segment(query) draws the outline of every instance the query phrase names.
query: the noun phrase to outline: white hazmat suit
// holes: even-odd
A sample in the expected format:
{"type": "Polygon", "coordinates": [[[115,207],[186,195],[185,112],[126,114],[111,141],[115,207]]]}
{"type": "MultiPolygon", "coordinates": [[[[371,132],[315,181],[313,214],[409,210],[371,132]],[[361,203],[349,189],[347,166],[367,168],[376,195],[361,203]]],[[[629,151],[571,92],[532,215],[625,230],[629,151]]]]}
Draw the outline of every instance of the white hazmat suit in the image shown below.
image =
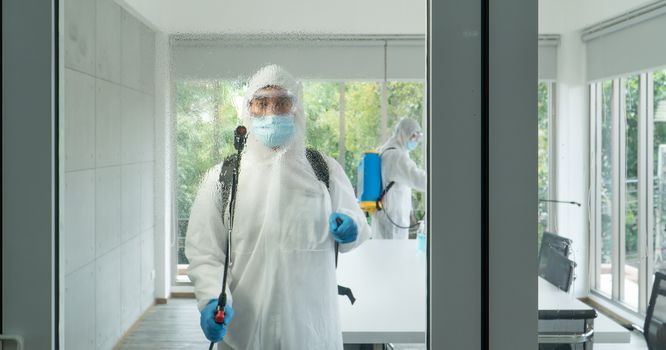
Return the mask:
{"type": "MultiPolygon", "coordinates": [[[[305,120],[300,95],[300,85],[285,71],[274,64],[260,69],[250,81],[242,113],[243,124],[250,127],[252,118],[248,109],[249,101],[257,90],[269,86],[284,88],[295,96],[294,110],[296,133],[289,142],[277,150],[266,147],[249,133],[241,161],[232,238],[228,290],[234,311],[234,315],[223,343],[218,344],[218,349],[256,350],[285,349],[343,349],[338,301],[349,302],[346,298],[337,295],[334,241],[328,225],[329,215],[333,212],[345,213],[354,220],[358,228],[357,241],[340,245],[340,252],[346,252],[359,245],[369,237],[370,228],[356,201],[352,187],[341,166],[331,158],[324,155],[329,171],[330,190],[318,179],[305,155],[305,120]]],[[[210,300],[218,297],[222,284],[227,230],[221,219],[218,179],[221,164],[217,164],[204,178],[192,207],[186,240],[186,255],[190,262],[188,273],[193,283],[200,311],[210,300]]]]}
{"type": "Polygon", "coordinates": [[[423,193],[426,188],[426,172],[418,167],[414,161],[410,158],[407,143],[411,136],[422,132],[416,120],[404,118],[396,125],[393,136],[380,148],[381,155],[382,185],[386,188],[391,181],[395,182],[385,195],[383,202],[383,210],[378,211],[373,215],[372,222],[373,239],[408,239],[408,229],[398,227],[392,223],[407,228],[410,224],[410,215],[412,208],[412,189],[423,193]]]}

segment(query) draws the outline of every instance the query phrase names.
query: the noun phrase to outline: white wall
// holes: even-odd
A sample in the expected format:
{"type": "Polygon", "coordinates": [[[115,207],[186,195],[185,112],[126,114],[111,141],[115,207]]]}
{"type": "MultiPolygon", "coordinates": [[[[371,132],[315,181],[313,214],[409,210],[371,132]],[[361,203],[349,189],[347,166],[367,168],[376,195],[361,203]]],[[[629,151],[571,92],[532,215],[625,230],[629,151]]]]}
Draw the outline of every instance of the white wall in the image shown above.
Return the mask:
{"type": "Polygon", "coordinates": [[[61,211],[61,252],[64,262],[64,292],[60,295],[64,300],[64,349],[111,349],[123,334],[154,301],[154,212],[153,207],[154,91],[155,41],[153,32],[110,0],[67,0],[64,9],[64,114],[60,117],[64,127],[64,186],[61,190],[64,206],[61,211]]]}
{"type": "Polygon", "coordinates": [[[168,299],[171,292],[171,285],[172,269],[171,262],[173,250],[172,243],[175,233],[172,233],[174,220],[173,213],[174,209],[173,200],[175,171],[174,167],[175,161],[173,133],[175,126],[171,113],[171,87],[171,57],[168,34],[156,33],[155,102],[155,223],[155,266],[156,272],[155,297],[159,299],[168,299]]]}
{"type": "Polygon", "coordinates": [[[589,125],[588,92],[585,70],[586,64],[584,43],[580,40],[579,32],[570,32],[562,34],[558,53],[558,61],[555,115],[556,135],[556,167],[557,199],[582,203],[581,207],[560,203],[557,208],[557,233],[573,240],[572,258],[577,262],[576,272],[577,278],[574,283],[574,294],[579,297],[586,296],[589,289],[588,266],[589,227],[587,222],[588,212],[588,198],[587,194],[589,173],[588,157],[589,149],[589,125]]]}

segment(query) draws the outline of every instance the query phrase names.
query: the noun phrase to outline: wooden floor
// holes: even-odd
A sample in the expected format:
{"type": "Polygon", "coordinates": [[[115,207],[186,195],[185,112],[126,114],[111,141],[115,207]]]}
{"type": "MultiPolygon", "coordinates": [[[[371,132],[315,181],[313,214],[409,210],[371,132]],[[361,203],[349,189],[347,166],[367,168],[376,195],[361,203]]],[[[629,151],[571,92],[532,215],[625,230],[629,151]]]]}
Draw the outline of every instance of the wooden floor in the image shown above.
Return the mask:
{"type": "MultiPolygon", "coordinates": [[[[178,349],[203,350],[208,349],[208,344],[199,326],[199,313],[194,299],[169,299],[168,304],[156,305],[147,311],[143,317],[130,331],[119,345],[114,349],[123,350],[135,350],[156,349],[171,350],[178,349]]],[[[632,334],[631,344],[595,344],[594,348],[600,350],[631,350],[646,349],[644,341],[640,336],[632,334]]],[[[425,349],[425,345],[403,346],[396,346],[396,349],[425,349]]],[[[362,347],[345,345],[345,349],[357,349],[362,347]]]]}
{"type": "MultiPolygon", "coordinates": [[[[194,299],[169,299],[167,304],[154,305],[129,332],[123,340],[113,349],[122,350],[134,350],[157,349],[171,350],[176,349],[204,350],[208,348],[209,344],[204,337],[199,325],[199,313],[194,299]]],[[[345,344],[344,350],[382,349],[381,346],[366,345],[362,346],[345,344]]],[[[425,349],[425,345],[417,345],[413,346],[403,345],[394,349],[420,350],[425,349]]]]}
{"type": "Polygon", "coordinates": [[[131,329],[127,335],[118,345],[115,349],[122,350],[133,350],[156,349],[170,350],[177,349],[204,350],[208,349],[209,344],[206,340],[199,326],[199,313],[194,299],[169,299],[167,304],[156,305],[147,311],[141,320],[131,329]]]}

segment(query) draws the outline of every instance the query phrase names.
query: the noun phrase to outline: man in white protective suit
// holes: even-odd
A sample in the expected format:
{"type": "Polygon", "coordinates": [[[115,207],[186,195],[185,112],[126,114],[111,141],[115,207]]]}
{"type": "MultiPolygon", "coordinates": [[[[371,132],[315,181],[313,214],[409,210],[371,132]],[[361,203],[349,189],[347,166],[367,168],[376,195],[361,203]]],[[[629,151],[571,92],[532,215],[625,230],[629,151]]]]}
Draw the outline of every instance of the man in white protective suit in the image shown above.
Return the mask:
{"type": "Polygon", "coordinates": [[[352,250],[369,237],[370,228],[356,201],[353,189],[341,166],[331,157],[320,155],[327,177],[326,182],[318,175],[305,145],[305,120],[299,85],[291,75],[278,66],[270,65],[259,70],[249,82],[241,114],[242,121],[249,130],[246,147],[241,155],[230,248],[229,278],[227,288],[228,299],[224,324],[216,324],[213,319],[224,272],[229,217],[225,203],[221,203],[219,179],[222,163],[215,166],[204,176],[192,208],[187,232],[185,253],[190,263],[188,273],[193,284],[201,316],[201,326],[207,339],[218,344],[218,349],[289,349],[343,349],[336,278],[336,245],[341,253],[352,250]]]}
{"type": "Polygon", "coordinates": [[[373,239],[407,239],[410,226],[410,214],[412,210],[412,189],[423,193],[426,188],[427,173],[418,167],[410,157],[408,153],[416,149],[422,137],[422,130],[414,119],[403,118],[398,123],[391,138],[379,149],[381,157],[382,183],[386,192],[382,202],[382,210],[377,211],[372,218],[372,225],[373,239]]]}

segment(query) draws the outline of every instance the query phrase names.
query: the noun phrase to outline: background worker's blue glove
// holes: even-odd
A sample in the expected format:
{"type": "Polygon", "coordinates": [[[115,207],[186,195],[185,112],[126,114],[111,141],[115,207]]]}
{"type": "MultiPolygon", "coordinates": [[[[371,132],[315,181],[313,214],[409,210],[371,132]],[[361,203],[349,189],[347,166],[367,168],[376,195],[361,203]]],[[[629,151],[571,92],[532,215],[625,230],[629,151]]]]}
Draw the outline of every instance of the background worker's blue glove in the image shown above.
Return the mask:
{"type": "Polygon", "coordinates": [[[225,306],[225,316],[223,325],[216,323],[214,319],[218,300],[216,299],[212,299],[201,312],[200,319],[200,325],[207,339],[212,342],[218,342],[222,341],[226,334],[229,323],[234,315],[234,311],[232,307],[228,305],[225,306]]]}
{"type": "Polygon", "coordinates": [[[345,214],[335,212],[330,215],[329,220],[329,227],[331,231],[336,242],[343,243],[348,243],[352,242],[356,240],[358,235],[358,229],[356,224],[352,218],[345,214]]]}

